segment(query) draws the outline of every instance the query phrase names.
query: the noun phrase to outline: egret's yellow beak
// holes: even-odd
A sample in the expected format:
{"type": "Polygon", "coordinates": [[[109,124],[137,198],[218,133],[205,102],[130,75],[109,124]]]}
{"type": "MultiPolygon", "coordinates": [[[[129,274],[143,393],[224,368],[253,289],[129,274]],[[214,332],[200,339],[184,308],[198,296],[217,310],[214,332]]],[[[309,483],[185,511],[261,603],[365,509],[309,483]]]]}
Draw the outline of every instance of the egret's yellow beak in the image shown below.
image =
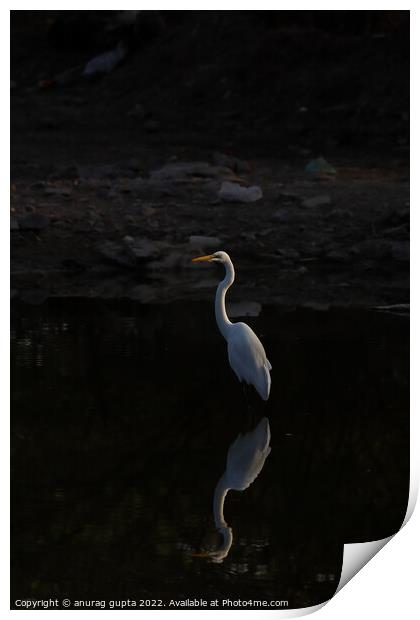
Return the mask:
{"type": "Polygon", "coordinates": [[[206,256],[202,256],[195,258],[192,259],[192,262],[196,262],[211,261],[213,257],[213,255],[204,255],[206,256]]]}

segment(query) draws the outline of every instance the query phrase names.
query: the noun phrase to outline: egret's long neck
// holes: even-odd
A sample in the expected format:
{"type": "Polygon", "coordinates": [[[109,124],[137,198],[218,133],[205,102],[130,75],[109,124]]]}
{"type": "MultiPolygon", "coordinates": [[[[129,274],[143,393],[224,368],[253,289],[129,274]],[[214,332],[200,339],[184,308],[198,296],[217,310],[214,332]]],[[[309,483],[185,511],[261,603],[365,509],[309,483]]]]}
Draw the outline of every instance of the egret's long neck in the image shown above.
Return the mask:
{"type": "Polygon", "coordinates": [[[225,528],[227,525],[224,518],[224,504],[225,498],[229,489],[226,478],[225,474],[223,474],[220,479],[215,489],[213,499],[213,510],[215,525],[217,529],[225,528]]]}
{"type": "Polygon", "coordinates": [[[228,327],[232,324],[227,316],[225,304],[225,296],[228,289],[234,281],[235,275],[233,264],[229,261],[228,263],[225,263],[226,274],[224,279],[219,283],[216,294],[215,303],[215,311],[217,324],[223,336],[227,338],[228,327]]]}

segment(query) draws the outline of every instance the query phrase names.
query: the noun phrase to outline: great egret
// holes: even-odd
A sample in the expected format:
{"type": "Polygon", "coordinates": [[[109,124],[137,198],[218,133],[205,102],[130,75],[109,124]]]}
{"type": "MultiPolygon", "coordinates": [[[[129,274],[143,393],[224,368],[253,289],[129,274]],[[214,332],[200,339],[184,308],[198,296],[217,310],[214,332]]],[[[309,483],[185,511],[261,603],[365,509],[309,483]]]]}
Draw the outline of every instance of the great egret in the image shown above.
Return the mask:
{"type": "Polygon", "coordinates": [[[253,385],[263,400],[268,400],[270,392],[271,382],[270,371],[272,367],[266,356],[262,343],[248,325],[242,322],[232,323],[227,316],[225,305],[225,297],[227,289],[234,283],[235,273],[232,261],[227,253],[223,251],[218,251],[213,254],[194,258],[192,262],[200,262],[205,261],[222,263],[225,267],[226,273],[225,278],[218,284],[215,300],[215,311],[217,324],[228,345],[228,356],[230,364],[240,382],[244,382],[253,385]]]}
{"type": "Polygon", "coordinates": [[[208,557],[214,562],[220,563],[228,554],[233,542],[233,532],[226,522],[224,516],[224,503],[229,490],[243,491],[251,485],[260,473],[267,457],[271,451],[270,443],[271,437],[269,422],[267,418],[263,417],[256,427],[250,432],[243,435],[239,434],[228,450],[226,468],[215,489],[213,499],[213,513],[216,528],[223,537],[223,541],[221,545],[216,551],[195,553],[193,557],[208,557]]]}

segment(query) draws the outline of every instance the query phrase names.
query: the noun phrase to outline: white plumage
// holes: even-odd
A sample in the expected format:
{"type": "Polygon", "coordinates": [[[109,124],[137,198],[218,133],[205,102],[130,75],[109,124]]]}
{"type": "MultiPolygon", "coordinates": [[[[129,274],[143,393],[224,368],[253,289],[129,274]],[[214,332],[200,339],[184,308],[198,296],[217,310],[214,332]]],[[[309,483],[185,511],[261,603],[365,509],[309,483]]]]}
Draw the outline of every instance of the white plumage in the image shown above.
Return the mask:
{"type": "Polygon", "coordinates": [[[252,431],[245,434],[240,434],[232,444],[228,451],[225,475],[225,481],[227,488],[242,491],[248,488],[260,473],[267,457],[271,451],[270,443],[271,437],[269,422],[267,418],[263,417],[258,424],[252,431]]]}
{"type": "Polygon", "coordinates": [[[213,512],[215,527],[222,536],[223,541],[217,550],[208,552],[194,553],[195,557],[206,557],[217,563],[222,562],[228,554],[233,543],[233,530],[226,522],[224,516],[224,505],[227,494],[230,490],[244,491],[253,483],[260,473],[271,450],[270,444],[271,436],[269,421],[264,416],[253,430],[245,434],[239,434],[228,450],[225,473],[223,473],[216,486],[213,497],[213,512]]]}
{"type": "Polygon", "coordinates": [[[204,261],[218,262],[224,264],[226,271],[225,278],[218,285],[215,301],[215,311],[217,324],[228,345],[228,355],[230,364],[240,382],[244,382],[253,386],[263,400],[268,400],[271,386],[270,370],[273,368],[268,360],[263,346],[257,336],[247,324],[241,322],[233,323],[228,319],[225,306],[225,293],[234,281],[235,277],[234,267],[230,258],[226,252],[220,251],[210,255],[195,258],[193,262],[204,261]]]}
{"type": "Polygon", "coordinates": [[[258,338],[248,325],[242,322],[233,324],[227,340],[228,346],[228,355],[230,364],[236,375],[239,380],[253,385],[263,400],[267,400],[269,396],[271,384],[271,380],[270,371],[272,367],[266,356],[263,346],[258,338]]]}

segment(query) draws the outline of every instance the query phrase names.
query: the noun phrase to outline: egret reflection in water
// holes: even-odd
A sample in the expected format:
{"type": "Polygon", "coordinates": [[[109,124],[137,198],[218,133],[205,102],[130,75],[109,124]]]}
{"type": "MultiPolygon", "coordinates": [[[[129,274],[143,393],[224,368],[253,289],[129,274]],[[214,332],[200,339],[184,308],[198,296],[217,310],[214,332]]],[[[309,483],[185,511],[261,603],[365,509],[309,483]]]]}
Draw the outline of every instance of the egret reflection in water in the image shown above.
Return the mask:
{"type": "Polygon", "coordinates": [[[331,598],[338,585],[342,563],[342,540],[360,542],[388,537],[399,529],[406,513],[409,472],[409,372],[409,326],[407,320],[387,313],[350,310],[285,312],[277,307],[264,307],[264,329],[283,388],[270,394],[269,407],[277,416],[269,419],[272,451],[259,478],[248,491],[226,494],[224,517],[233,530],[233,543],[214,527],[211,504],[215,487],[226,467],[228,448],[240,432],[253,430],[265,412],[247,427],[250,415],[238,410],[238,387],[225,376],[226,364],[218,364],[224,345],[213,334],[214,317],[206,313],[208,302],[150,305],[130,302],[52,298],[41,307],[12,302],[12,489],[12,599],[48,599],[57,588],[72,600],[90,600],[93,592],[102,599],[178,599],[181,593],[210,601],[214,598],[288,600],[290,608],[311,606],[331,598]],[[231,547],[222,564],[190,556],[193,551],[217,551],[220,558],[231,547]],[[196,363],[204,349],[213,373],[210,378],[196,363]],[[198,397],[206,404],[202,411],[209,424],[196,414],[198,397]],[[192,330],[180,330],[187,317],[192,330]],[[222,406],[220,392],[227,398],[222,406]]]}
{"type": "Polygon", "coordinates": [[[259,475],[271,450],[270,444],[271,436],[269,421],[267,417],[263,417],[253,430],[245,434],[239,434],[228,450],[226,468],[215,488],[213,499],[213,513],[216,528],[223,538],[221,546],[215,551],[196,553],[195,557],[208,557],[214,562],[222,562],[228,554],[233,542],[233,534],[232,529],[226,522],[224,516],[224,503],[229,490],[243,491],[249,487],[259,475]]]}

